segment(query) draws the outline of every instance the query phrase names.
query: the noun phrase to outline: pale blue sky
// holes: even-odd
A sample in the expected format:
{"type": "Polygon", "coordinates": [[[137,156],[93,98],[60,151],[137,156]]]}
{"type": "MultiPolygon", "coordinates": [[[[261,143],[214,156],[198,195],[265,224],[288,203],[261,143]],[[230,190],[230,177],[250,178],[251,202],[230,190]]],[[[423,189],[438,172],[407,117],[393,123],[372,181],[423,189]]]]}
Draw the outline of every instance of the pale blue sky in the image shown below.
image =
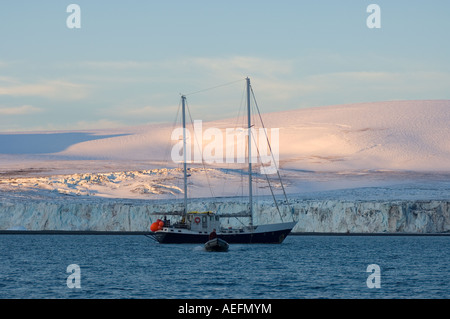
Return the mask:
{"type": "MultiPolygon", "coordinates": [[[[428,99],[450,99],[450,18],[450,2],[446,0],[418,1],[391,0],[375,1],[338,0],[315,1],[288,0],[270,1],[243,0],[213,1],[141,1],[62,0],[16,1],[0,2],[0,131],[88,129],[173,121],[179,101],[179,93],[187,93],[250,77],[260,105],[265,112],[336,104],[393,100],[428,99]],[[66,8],[71,2],[81,6],[81,29],[68,29],[66,8]],[[381,8],[381,29],[368,29],[366,6],[376,2],[381,8]]],[[[225,88],[189,96],[195,119],[205,120],[236,115],[244,85],[243,81],[225,88]]]]}

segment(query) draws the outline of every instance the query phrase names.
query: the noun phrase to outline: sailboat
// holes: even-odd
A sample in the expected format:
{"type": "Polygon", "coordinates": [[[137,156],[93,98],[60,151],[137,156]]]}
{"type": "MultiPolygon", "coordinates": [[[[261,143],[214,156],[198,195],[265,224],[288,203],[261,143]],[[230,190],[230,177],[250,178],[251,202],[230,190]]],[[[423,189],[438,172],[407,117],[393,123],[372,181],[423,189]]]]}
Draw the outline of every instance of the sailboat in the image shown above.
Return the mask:
{"type": "MultiPolygon", "coordinates": [[[[251,115],[251,86],[250,79],[246,78],[248,134],[248,170],[249,190],[248,213],[250,220],[249,224],[240,228],[233,229],[221,227],[220,219],[220,215],[213,212],[189,212],[187,196],[188,192],[187,181],[187,163],[186,152],[183,150],[184,158],[183,164],[184,178],[184,202],[181,220],[172,224],[159,221],[160,225],[158,229],[152,232],[151,237],[163,244],[200,243],[206,243],[209,239],[209,235],[214,229],[217,230],[217,237],[231,244],[263,244],[282,243],[289,234],[297,222],[294,221],[271,224],[253,225],[253,216],[254,212],[253,203],[252,174],[251,151],[251,130],[252,126],[251,115]]],[[[182,95],[183,149],[186,150],[186,96],[182,95]]]]}

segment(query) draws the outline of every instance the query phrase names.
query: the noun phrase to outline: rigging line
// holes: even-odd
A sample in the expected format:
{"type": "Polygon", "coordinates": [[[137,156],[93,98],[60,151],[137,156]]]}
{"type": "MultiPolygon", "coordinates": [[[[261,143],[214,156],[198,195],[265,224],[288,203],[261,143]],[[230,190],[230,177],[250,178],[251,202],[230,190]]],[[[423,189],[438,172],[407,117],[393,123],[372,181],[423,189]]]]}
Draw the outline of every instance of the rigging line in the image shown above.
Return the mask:
{"type": "Polygon", "coordinates": [[[239,217],[243,217],[241,216],[237,217],[239,216],[232,216],[243,226],[248,226],[248,225],[243,223],[239,218],[239,217]]]}
{"type": "MultiPolygon", "coordinates": [[[[272,197],[276,206],[276,208],[279,214],[281,221],[284,222],[276,199],[273,191],[272,188],[270,181],[268,177],[268,174],[264,174],[266,178],[272,197]]],[[[255,143],[256,148],[258,156],[261,160],[261,158],[258,145],[257,144],[255,138],[255,137],[252,133],[252,138],[255,143]]],[[[263,167],[265,171],[265,167],[261,164],[261,167],[263,167]]]]}
{"type": "MultiPolygon", "coordinates": [[[[243,116],[241,118],[241,112],[243,109],[244,102],[246,91],[246,87],[244,87],[243,90],[241,97],[241,99],[239,109],[237,116],[235,120],[234,129],[236,129],[240,123],[239,122],[240,120],[243,124],[245,121],[245,120],[243,116]]],[[[240,126],[243,127],[242,123],[240,126]]]]}
{"type": "MultiPolygon", "coordinates": [[[[171,132],[173,132],[174,131],[177,124],[181,108],[182,103],[182,99],[180,98],[178,106],[176,115],[174,120],[172,123],[172,128],[171,132]]],[[[170,151],[168,146],[166,152],[166,154],[164,160],[164,162],[169,162],[169,160],[168,159],[170,151]]],[[[175,182],[176,180],[175,185],[179,188],[180,186],[180,179],[176,177],[175,182]]],[[[177,169],[180,169],[181,167],[179,162],[176,166],[177,169]]],[[[178,193],[177,195],[174,196],[178,199],[179,199],[178,193]]],[[[171,144],[173,143],[169,142],[169,146],[171,146],[171,144]]],[[[170,141],[172,141],[171,138],[170,141]]]]}
{"type": "MultiPolygon", "coordinates": [[[[178,105],[178,106],[176,115],[174,120],[172,123],[172,127],[171,132],[173,132],[177,123],[177,122],[181,107],[181,98],[178,105]]],[[[164,158],[164,162],[168,162],[169,155],[170,151],[170,146],[172,146],[172,139],[170,139],[167,144],[165,153],[164,158]]]]}
{"type": "MultiPolygon", "coordinates": [[[[233,128],[235,133],[238,128],[239,122],[241,118],[241,112],[243,108],[246,90],[245,86],[242,91],[241,99],[240,101],[239,110],[237,114],[237,116],[234,120],[233,128]]],[[[231,164],[226,161],[226,167],[228,167],[224,169],[226,175],[228,175],[231,169],[230,170],[230,165],[231,164]]],[[[242,183],[243,185],[242,178],[242,174],[238,174],[241,176],[241,184],[240,188],[236,190],[236,196],[240,195],[239,194],[239,189],[243,190],[242,183]]],[[[238,147],[237,144],[239,143],[234,144],[234,137],[232,142],[233,146],[233,155],[234,153],[234,149],[238,147]]],[[[223,188],[225,188],[225,183],[223,183],[223,188]]],[[[244,127],[240,124],[240,128],[244,127]]],[[[237,153],[236,155],[236,160],[237,158],[237,153]]],[[[243,123],[243,118],[242,121],[243,123]]]]}
{"type": "MultiPolygon", "coordinates": [[[[265,135],[273,161],[279,177],[281,182],[281,177],[279,173],[279,170],[276,164],[276,163],[272,150],[270,142],[268,138],[266,130],[264,130],[265,135]]],[[[258,114],[260,120],[263,127],[264,129],[265,127],[256,99],[253,89],[251,87],[251,90],[253,98],[258,114]]],[[[287,197],[286,194],[284,190],[284,185],[283,187],[283,191],[286,199],[287,201],[287,197]]]]}
{"type": "MultiPolygon", "coordinates": [[[[235,133],[239,126],[239,128],[243,128],[244,126],[243,124],[245,120],[243,116],[241,118],[241,113],[243,109],[244,102],[246,90],[246,86],[244,86],[242,92],[239,108],[239,110],[237,114],[237,116],[234,120],[233,128],[235,133]],[[243,123],[238,123],[241,122],[243,123]]],[[[239,188],[236,189],[236,193],[234,194],[237,196],[243,196],[243,177],[242,173],[239,173],[241,180],[239,188]]],[[[229,175],[230,170],[231,171],[230,167],[230,163],[226,162],[226,167],[228,167],[224,169],[226,175],[229,175]]],[[[234,137],[233,139],[233,155],[234,153],[234,149],[238,147],[238,143],[234,144],[234,137]]],[[[223,183],[223,191],[225,188],[225,183],[223,183]]],[[[238,153],[236,154],[236,160],[237,158],[238,153]]],[[[232,170],[235,171],[235,169],[232,170]]]]}
{"type": "MultiPolygon", "coordinates": [[[[194,133],[194,141],[197,141],[197,146],[199,149],[201,154],[202,162],[202,166],[204,170],[206,177],[207,181],[210,191],[212,197],[216,197],[211,186],[210,180],[206,168],[204,161],[203,155],[203,151],[200,147],[198,139],[195,134],[195,130],[193,126],[193,122],[188,103],[186,98],[186,104],[190,120],[191,120],[191,123],[192,129],[194,133]]],[[[200,137],[203,139],[203,136],[200,137]]]]}
{"type": "MultiPolygon", "coordinates": [[[[269,148],[270,152],[272,156],[272,159],[276,169],[277,173],[283,192],[286,202],[291,211],[292,218],[293,218],[292,209],[289,202],[286,194],[284,185],[282,181],[280,173],[273,154],[270,142],[269,141],[266,130],[264,130],[265,135],[269,148]]],[[[265,127],[262,118],[256,98],[252,87],[250,87],[254,102],[257,109],[260,120],[263,127],[264,128],[265,127]]]]}
{"type": "Polygon", "coordinates": [[[243,79],[239,79],[241,80],[235,80],[237,81],[230,82],[223,84],[208,88],[207,88],[197,91],[185,94],[183,95],[186,96],[187,96],[200,93],[211,90],[222,87],[228,86],[236,83],[239,82],[243,81],[243,79]]]}

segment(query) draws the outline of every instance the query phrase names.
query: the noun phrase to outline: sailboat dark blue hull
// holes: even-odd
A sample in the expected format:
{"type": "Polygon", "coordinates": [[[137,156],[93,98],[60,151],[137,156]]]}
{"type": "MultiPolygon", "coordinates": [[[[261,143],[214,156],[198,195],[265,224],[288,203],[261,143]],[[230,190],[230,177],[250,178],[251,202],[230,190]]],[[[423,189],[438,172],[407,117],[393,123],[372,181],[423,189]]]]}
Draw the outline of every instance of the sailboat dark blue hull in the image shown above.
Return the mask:
{"type": "MultiPolygon", "coordinates": [[[[244,231],[217,233],[218,237],[230,244],[275,244],[282,243],[289,234],[296,223],[274,224],[272,228],[271,225],[265,225],[257,227],[254,231],[244,231]]],[[[168,244],[183,244],[188,243],[197,244],[195,243],[203,244],[209,240],[209,235],[196,233],[187,230],[165,229],[167,230],[155,232],[153,236],[159,243],[168,244]]]]}

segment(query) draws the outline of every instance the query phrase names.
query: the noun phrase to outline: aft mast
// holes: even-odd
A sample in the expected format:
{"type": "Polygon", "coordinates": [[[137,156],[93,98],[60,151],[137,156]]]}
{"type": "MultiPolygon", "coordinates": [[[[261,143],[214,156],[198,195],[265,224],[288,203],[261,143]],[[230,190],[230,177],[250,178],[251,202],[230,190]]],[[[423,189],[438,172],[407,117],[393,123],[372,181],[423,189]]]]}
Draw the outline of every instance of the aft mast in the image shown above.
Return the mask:
{"type": "Polygon", "coordinates": [[[186,138],[186,116],[185,112],[186,104],[186,96],[182,95],[182,113],[183,135],[183,161],[184,183],[184,204],[183,217],[186,222],[187,218],[187,168],[187,154],[186,149],[187,151],[186,138]]]}
{"type": "Polygon", "coordinates": [[[251,112],[250,97],[251,91],[250,80],[247,76],[246,80],[247,86],[247,106],[248,128],[248,161],[249,167],[248,165],[249,185],[249,205],[250,223],[250,227],[254,226],[253,225],[253,206],[252,183],[252,178],[251,147],[251,141],[252,137],[251,126],[252,128],[251,121],[251,112]]]}

